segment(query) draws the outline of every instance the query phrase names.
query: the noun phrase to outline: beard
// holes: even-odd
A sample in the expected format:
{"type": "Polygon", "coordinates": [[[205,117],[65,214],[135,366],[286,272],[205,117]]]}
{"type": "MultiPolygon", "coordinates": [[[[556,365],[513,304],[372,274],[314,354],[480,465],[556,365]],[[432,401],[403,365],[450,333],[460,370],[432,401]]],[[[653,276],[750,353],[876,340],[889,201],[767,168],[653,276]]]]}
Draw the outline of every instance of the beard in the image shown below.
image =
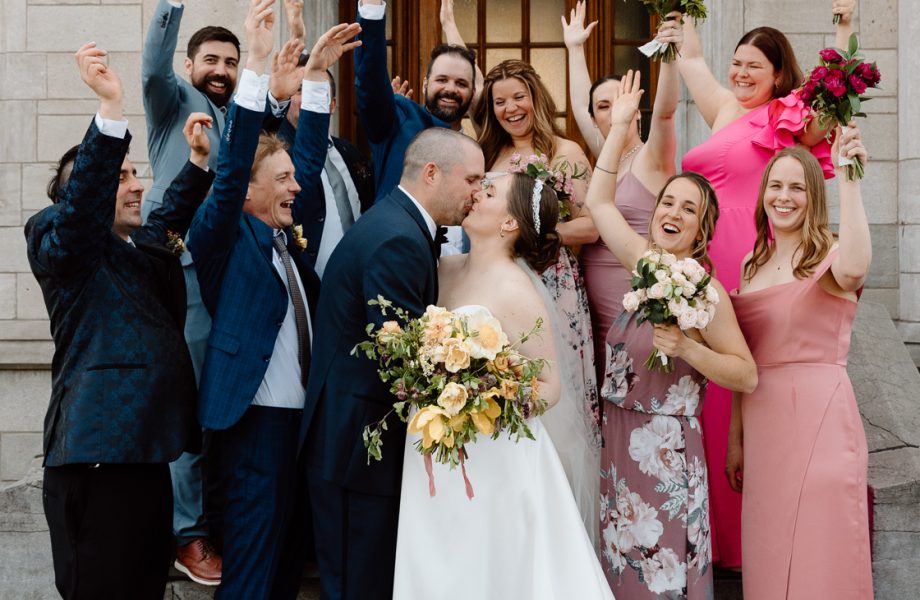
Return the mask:
{"type": "Polygon", "coordinates": [[[235,86],[235,82],[228,77],[220,75],[213,75],[201,78],[196,80],[193,74],[192,83],[195,88],[209,98],[216,106],[221,107],[226,106],[229,102],[232,96],[235,86]],[[223,92],[219,93],[209,89],[208,84],[213,82],[218,83],[223,83],[225,87],[223,92]]]}
{"type": "Polygon", "coordinates": [[[464,102],[461,95],[444,91],[434,95],[426,95],[425,104],[428,111],[434,116],[448,123],[454,123],[463,118],[470,106],[472,99],[472,93],[464,102]],[[447,109],[440,107],[438,103],[442,99],[447,99],[457,101],[457,107],[453,109],[447,109]]]}

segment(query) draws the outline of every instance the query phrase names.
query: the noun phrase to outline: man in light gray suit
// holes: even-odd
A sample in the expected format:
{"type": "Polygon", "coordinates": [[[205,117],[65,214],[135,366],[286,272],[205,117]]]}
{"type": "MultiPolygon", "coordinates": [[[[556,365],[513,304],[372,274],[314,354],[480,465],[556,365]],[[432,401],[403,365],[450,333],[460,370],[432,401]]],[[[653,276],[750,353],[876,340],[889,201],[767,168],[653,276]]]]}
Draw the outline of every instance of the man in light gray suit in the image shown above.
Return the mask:
{"type": "MultiPolygon", "coordinates": [[[[225,111],[237,82],[240,47],[238,38],[226,28],[209,26],[196,31],[189,40],[185,62],[187,81],[177,76],[172,66],[184,6],[173,0],[160,0],[147,34],[142,57],[142,85],[148,137],[148,152],[154,176],[152,187],[142,208],[143,218],[162,203],[164,191],[183,166],[185,142],[181,127],[191,112],[202,112],[212,117],[212,127],[206,130],[213,149],[219,147],[225,111]]],[[[221,578],[221,558],[208,540],[208,525],[204,517],[200,454],[184,453],[171,467],[174,501],[173,527],[178,549],[175,566],[196,582],[207,585],[219,585],[221,578]]],[[[185,334],[197,380],[200,376],[211,322],[202,302],[190,252],[181,255],[187,291],[187,312],[185,334]]],[[[211,171],[217,168],[217,152],[213,152],[209,164],[211,171]]]]}

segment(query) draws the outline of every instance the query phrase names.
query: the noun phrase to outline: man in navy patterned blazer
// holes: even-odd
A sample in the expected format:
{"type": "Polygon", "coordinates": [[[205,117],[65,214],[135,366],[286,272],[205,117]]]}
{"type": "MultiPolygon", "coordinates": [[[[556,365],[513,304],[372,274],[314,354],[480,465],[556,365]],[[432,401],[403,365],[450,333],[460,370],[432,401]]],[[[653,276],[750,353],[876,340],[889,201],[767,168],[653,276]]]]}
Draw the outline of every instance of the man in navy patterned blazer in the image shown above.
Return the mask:
{"type": "Polygon", "coordinates": [[[52,365],[52,394],[45,422],[44,510],[48,521],[57,589],[64,598],[101,598],[106,597],[163,598],[172,552],[172,496],[168,464],[186,448],[196,427],[194,419],[195,385],[191,360],[182,335],[185,315],[185,285],[177,255],[182,245],[169,245],[170,238],[181,239],[214,178],[207,170],[209,143],[203,129],[212,123],[208,115],[192,114],[185,128],[193,154],[165,194],[164,201],[142,227],[140,205],[143,189],[126,154],[131,137],[122,114],[122,87],[119,78],[105,63],[106,52],[89,42],[76,55],[82,78],[101,100],[99,110],[81,145],[65,154],[48,189],[54,203],[33,216],[25,227],[28,260],[48,306],[55,349],[52,365]]]}
{"type": "Polygon", "coordinates": [[[223,499],[223,577],[215,597],[254,600],[270,597],[295,496],[297,443],[311,353],[312,312],[319,292],[319,280],[303,253],[308,240],[302,239],[301,228],[293,226],[318,181],[323,166],[328,127],[329,89],[324,70],[355,44],[346,41],[355,35],[358,26],[335,26],[318,41],[304,72],[296,64],[304,44],[291,39],[274,59],[271,78],[262,74],[273,44],[271,10],[247,18],[248,58],[225,126],[213,193],[195,215],[189,237],[203,300],[213,320],[201,380],[198,416],[208,435],[215,462],[208,469],[215,474],[223,499]],[[288,97],[303,85],[300,123],[292,155],[298,158],[297,170],[278,136],[260,134],[269,83],[288,97]]]}

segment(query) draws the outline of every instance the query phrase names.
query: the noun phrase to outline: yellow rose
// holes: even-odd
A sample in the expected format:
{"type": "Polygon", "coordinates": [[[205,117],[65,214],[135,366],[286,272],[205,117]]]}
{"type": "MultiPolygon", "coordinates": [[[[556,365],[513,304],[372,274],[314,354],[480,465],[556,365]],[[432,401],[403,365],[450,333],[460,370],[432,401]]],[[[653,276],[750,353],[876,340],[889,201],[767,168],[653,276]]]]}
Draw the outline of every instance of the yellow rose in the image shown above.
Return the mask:
{"type": "MultiPolygon", "coordinates": [[[[440,442],[448,433],[447,420],[448,414],[442,409],[436,406],[430,405],[419,410],[410,421],[407,430],[411,433],[421,433],[423,438],[422,443],[423,448],[427,449],[431,447],[434,442],[440,442]]],[[[450,436],[452,446],[453,440],[452,432],[450,436]]]]}
{"type": "Polygon", "coordinates": [[[458,414],[466,404],[468,396],[466,388],[458,383],[452,382],[448,382],[437,400],[437,404],[446,411],[447,415],[452,417],[458,414]]]}
{"type": "Polygon", "coordinates": [[[500,381],[500,389],[499,394],[504,398],[508,400],[512,400],[516,398],[520,385],[518,382],[511,380],[504,379],[500,381]]]}
{"type": "Polygon", "coordinates": [[[486,409],[480,411],[475,409],[470,412],[470,417],[479,432],[483,434],[490,435],[494,432],[494,422],[501,414],[501,408],[496,401],[491,398],[486,399],[488,405],[486,409]]]}
{"type": "Polygon", "coordinates": [[[491,372],[497,374],[505,373],[509,371],[509,362],[506,354],[497,354],[495,359],[487,363],[487,369],[491,372]]]}
{"type": "Polygon", "coordinates": [[[471,335],[466,341],[469,347],[472,358],[479,359],[484,358],[488,360],[494,360],[499,352],[509,343],[507,336],[503,331],[499,322],[484,309],[483,309],[469,314],[467,320],[467,326],[471,335]]]}
{"type": "Polygon", "coordinates": [[[460,339],[452,338],[445,341],[443,345],[445,352],[445,357],[444,361],[446,370],[453,373],[470,367],[470,355],[467,349],[460,339]]]}
{"type": "Polygon", "coordinates": [[[397,321],[385,321],[377,332],[377,339],[378,343],[384,344],[393,337],[403,332],[401,327],[397,321]]]}

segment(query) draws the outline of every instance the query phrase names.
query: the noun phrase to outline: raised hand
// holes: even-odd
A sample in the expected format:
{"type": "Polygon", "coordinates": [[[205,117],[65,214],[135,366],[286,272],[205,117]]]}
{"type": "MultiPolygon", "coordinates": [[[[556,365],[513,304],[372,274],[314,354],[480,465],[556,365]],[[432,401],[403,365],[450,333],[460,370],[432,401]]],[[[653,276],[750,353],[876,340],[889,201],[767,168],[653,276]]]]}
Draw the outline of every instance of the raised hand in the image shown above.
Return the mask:
{"type": "Polygon", "coordinates": [[[584,26],[586,11],[585,0],[579,0],[574,8],[570,11],[570,18],[567,23],[563,14],[561,17],[565,46],[569,49],[576,48],[584,45],[591,33],[598,23],[597,21],[592,22],[586,27],[584,26]]]}
{"type": "Polygon", "coordinates": [[[832,0],[832,12],[835,24],[839,24],[848,25],[852,22],[852,18],[856,8],[856,0],[832,0]]]}
{"type": "Polygon", "coordinates": [[[414,92],[414,90],[410,88],[408,80],[402,81],[398,75],[392,79],[391,84],[394,94],[400,95],[405,97],[410,100],[414,92]]]}
{"type": "Polygon", "coordinates": [[[303,12],[304,2],[301,0],[283,0],[284,8],[290,32],[290,39],[303,39],[305,32],[305,26],[303,18],[303,12]]]}
{"type": "Polygon", "coordinates": [[[639,71],[628,70],[625,76],[619,82],[617,96],[611,109],[611,121],[612,125],[630,125],[636,116],[641,98],[644,93],[640,86],[641,74],[639,71]]]}
{"type": "Polygon", "coordinates": [[[100,115],[104,118],[116,120],[122,119],[123,86],[116,72],[108,66],[106,60],[107,52],[103,49],[97,47],[95,42],[89,42],[81,47],[75,54],[75,59],[83,81],[96,95],[100,100],[100,115]]]}
{"type": "Polygon", "coordinates": [[[439,17],[442,29],[448,26],[456,26],[456,22],[454,14],[453,0],[441,0],[440,11],[439,17]]]}
{"type": "Polygon", "coordinates": [[[840,127],[837,130],[837,141],[839,153],[834,153],[835,159],[838,154],[851,159],[860,159],[865,166],[868,157],[868,153],[861,139],[861,133],[857,125],[855,120],[851,120],[848,124],[845,134],[840,127]]]}
{"type": "Polygon", "coordinates": [[[678,54],[683,44],[683,23],[682,14],[678,11],[672,11],[666,15],[666,18],[659,25],[657,34],[655,39],[664,44],[672,44],[678,54]]]}
{"type": "Polygon", "coordinates": [[[293,38],[285,43],[281,50],[273,56],[269,89],[273,97],[281,101],[291,98],[299,88],[304,77],[303,68],[298,66],[298,62],[305,46],[300,39],[293,38]]]}
{"type": "Polygon", "coordinates": [[[247,68],[259,74],[264,73],[265,61],[271,53],[273,46],[273,37],[272,30],[275,18],[273,6],[275,0],[252,0],[249,11],[245,20],[245,26],[248,49],[247,68]]]}
{"type": "Polygon", "coordinates": [[[335,26],[330,29],[319,38],[312,49],[306,67],[307,72],[303,78],[321,80],[325,77],[324,72],[339,60],[344,53],[362,45],[361,40],[349,41],[361,32],[361,26],[357,23],[348,24],[344,23],[335,26]]]}
{"type": "Polygon", "coordinates": [[[208,164],[208,160],[210,152],[210,141],[203,128],[212,128],[213,124],[213,119],[209,115],[199,112],[194,112],[189,115],[183,128],[183,134],[191,150],[190,157],[191,162],[202,168],[206,168],[208,164]]]}

